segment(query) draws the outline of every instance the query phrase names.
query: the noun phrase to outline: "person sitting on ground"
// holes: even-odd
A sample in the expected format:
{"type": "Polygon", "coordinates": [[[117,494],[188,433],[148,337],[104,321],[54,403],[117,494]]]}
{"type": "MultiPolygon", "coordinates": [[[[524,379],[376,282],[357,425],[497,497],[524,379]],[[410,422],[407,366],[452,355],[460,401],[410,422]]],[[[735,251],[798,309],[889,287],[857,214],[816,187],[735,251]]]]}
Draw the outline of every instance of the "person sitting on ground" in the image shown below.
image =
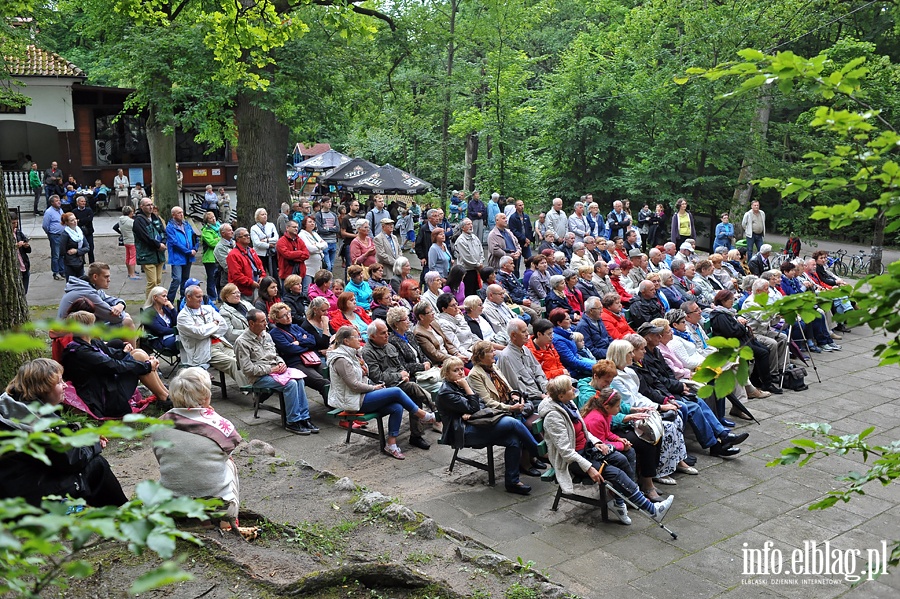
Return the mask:
{"type": "Polygon", "coordinates": [[[569,315],[565,310],[558,308],[551,311],[548,318],[553,325],[553,346],[558,353],[561,363],[574,378],[589,378],[593,360],[579,356],[577,346],[572,336],[571,319],[569,315]]]}
{"type": "MultiPolygon", "coordinates": [[[[657,467],[660,457],[661,443],[652,444],[641,438],[630,424],[623,425],[624,417],[620,416],[622,405],[622,395],[616,390],[608,386],[597,388],[602,379],[597,376],[592,376],[591,383],[596,392],[581,409],[581,414],[589,432],[602,442],[613,448],[616,454],[620,454],[626,458],[623,470],[633,482],[637,483],[642,493],[652,502],[661,502],[662,498],[652,482],[657,476],[657,467]]],[[[598,374],[614,369],[598,362],[594,367],[598,374]]],[[[633,415],[629,414],[634,422],[647,418],[646,412],[638,412],[633,415]]]]}
{"type": "MultiPolygon", "coordinates": [[[[564,493],[574,494],[573,478],[580,480],[586,477],[601,485],[606,481],[658,521],[662,520],[674,500],[673,494],[657,505],[647,499],[622,468],[627,466],[627,461],[621,454],[617,454],[606,444],[591,434],[574,401],[577,391],[573,380],[566,375],[552,379],[548,384],[549,397],[541,402],[538,413],[544,420],[544,437],[547,443],[549,463],[555,470],[558,484],[564,493]]],[[[618,497],[608,500],[608,506],[619,521],[626,525],[631,524],[624,501],[618,497]]],[[[599,393],[608,404],[615,391],[607,388],[599,393]]]]}
{"type": "MultiPolygon", "coordinates": [[[[160,484],[177,495],[198,498],[217,498],[223,500],[225,517],[220,523],[221,529],[228,530],[237,525],[238,512],[240,505],[240,489],[238,471],[231,455],[242,440],[233,423],[217,413],[211,405],[211,380],[208,372],[199,367],[190,367],[180,372],[170,385],[170,396],[174,407],[159,418],[172,422],[175,426],[158,429],[153,434],[153,451],[160,468],[160,484]]],[[[247,538],[254,538],[255,529],[238,530],[247,538]]]]}
{"type": "Polygon", "coordinates": [[[349,281],[345,287],[345,291],[353,293],[356,298],[356,303],[359,308],[366,311],[370,309],[372,297],[372,290],[367,281],[363,280],[363,267],[359,265],[351,265],[348,270],[348,275],[349,281]]]}
{"type": "Polygon", "coordinates": [[[261,311],[254,308],[247,313],[248,327],[236,340],[234,350],[238,365],[243,375],[256,388],[280,391],[284,394],[286,430],[292,433],[305,436],[318,433],[319,429],[311,420],[303,379],[294,378],[283,359],[278,355],[272,338],[267,331],[268,325],[266,315],[261,311]]]}
{"type": "Polygon", "coordinates": [[[337,409],[352,412],[376,412],[381,415],[388,415],[387,443],[383,450],[390,456],[400,460],[406,458],[397,444],[403,411],[408,411],[411,417],[419,418],[423,424],[432,424],[435,420],[434,413],[420,409],[404,391],[397,387],[387,388],[384,383],[375,384],[368,379],[369,367],[360,356],[361,338],[355,327],[345,326],[337,330],[327,355],[327,361],[331,374],[332,387],[329,396],[329,403],[337,409]]]}
{"type": "Polygon", "coordinates": [[[540,319],[532,325],[532,335],[527,343],[527,347],[540,365],[545,376],[548,380],[562,374],[569,374],[568,370],[563,366],[558,353],[553,344],[554,325],[550,320],[540,319]]]}
{"type": "Polygon", "coordinates": [[[664,306],[657,296],[655,286],[652,281],[645,280],[640,283],[637,296],[630,306],[629,310],[630,314],[630,323],[631,327],[635,328],[656,318],[662,318],[665,313],[664,306]]]}
{"type": "Polygon", "coordinates": [[[423,300],[414,307],[417,323],[413,331],[417,344],[422,352],[433,365],[441,365],[448,358],[454,356],[462,358],[463,356],[459,350],[445,333],[436,318],[436,313],[429,303],[423,300]]]}
{"type": "Polygon", "coordinates": [[[143,348],[144,342],[151,348],[157,351],[178,352],[177,311],[168,299],[166,288],[158,286],[152,288],[142,309],[142,321],[145,330],[154,337],[142,339],[141,343],[143,348]]]}
{"type": "Polygon", "coordinates": [[[601,319],[609,335],[614,339],[622,339],[625,335],[635,332],[630,326],[622,313],[623,307],[621,297],[616,293],[609,293],[603,297],[601,301],[603,308],[601,315],[601,319]]]}
{"type": "Polygon", "coordinates": [[[179,313],[177,321],[181,347],[181,362],[186,366],[212,367],[229,376],[240,384],[244,383],[231,344],[227,340],[228,325],[224,317],[212,307],[202,303],[203,293],[199,285],[192,285],[185,291],[186,305],[179,313]]]}
{"type": "Polygon", "coordinates": [[[266,276],[259,281],[258,297],[254,303],[254,307],[266,313],[270,310],[273,305],[277,303],[281,303],[281,299],[279,295],[278,280],[271,276],[266,276]]]}
{"type": "Polygon", "coordinates": [[[96,262],[89,264],[86,277],[70,277],[66,284],[65,293],[60,301],[57,318],[64,319],[70,312],[72,303],[77,299],[82,298],[88,299],[94,306],[94,313],[98,321],[113,326],[121,326],[134,328],[134,323],[130,315],[125,311],[126,303],[123,299],[107,294],[111,279],[109,265],[101,262],[96,262]]]}
{"type": "MultiPolygon", "coordinates": [[[[167,408],[168,391],[158,375],[158,360],[149,356],[145,351],[135,348],[129,343],[125,343],[124,349],[117,349],[98,339],[94,339],[89,332],[74,332],[72,341],[66,347],[63,353],[62,363],[65,379],[71,382],[76,392],[97,418],[119,418],[132,412],[130,401],[139,383],[144,384],[154,395],[158,404],[167,408]]],[[[96,321],[94,314],[82,311],[69,314],[68,319],[87,327],[92,327],[96,321]]]]}
{"type": "Polygon", "coordinates": [[[334,277],[330,271],[322,269],[315,273],[313,283],[310,285],[307,293],[309,300],[319,297],[324,297],[328,302],[331,310],[337,310],[337,296],[332,288],[334,277]]]}
{"type": "Polygon", "coordinates": [[[616,340],[610,346],[608,354],[609,360],[600,361],[594,368],[592,383],[602,384],[614,388],[622,394],[621,416],[613,419],[614,426],[620,426],[627,421],[637,420],[640,414],[653,411],[658,411],[663,418],[664,433],[660,441],[660,455],[656,470],[656,479],[662,484],[672,484],[671,474],[677,472],[697,476],[698,470],[687,463],[688,455],[683,435],[684,424],[677,406],[672,403],[657,404],[640,392],[641,380],[631,367],[636,357],[642,361],[646,343],[639,334],[629,335],[629,339],[635,339],[635,344],[625,340],[616,340]]]}
{"type": "Polygon", "coordinates": [[[331,328],[335,332],[343,326],[353,326],[359,331],[365,343],[367,334],[367,327],[371,322],[371,318],[362,308],[357,305],[355,294],[349,291],[343,291],[338,298],[338,309],[328,313],[331,328]]]}
{"type": "MultiPolygon", "coordinates": [[[[361,351],[362,357],[369,369],[368,377],[375,384],[381,383],[388,387],[396,387],[403,391],[418,406],[434,412],[435,408],[430,393],[415,382],[415,374],[424,370],[424,365],[417,362],[408,364],[395,345],[390,342],[390,332],[387,323],[379,319],[370,324],[368,335],[369,341],[361,351]]],[[[431,447],[424,437],[424,433],[427,427],[425,422],[418,418],[410,418],[410,445],[426,450],[431,447]]],[[[439,423],[432,423],[436,430],[441,431],[439,423]]]]}
{"type": "Polygon", "coordinates": [[[291,310],[294,324],[300,325],[303,321],[303,317],[308,301],[306,296],[303,292],[303,279],[300,275],[292,274],[286,277],[284,281],[284,293],[282,300],[291,310]]]}
{"type": "Polygon", "coordinates": [[[278,354],[288,367],[297,369],[306,375],[304,382],[305,387],[315,389],[324,399],[329,381],[322,375],[320,366],[321,362],[320,356],[316,354],[311,361],[309,354],[315,354],[317,346],[316,337],[300,326],[293,323],[293,318],[290,307],[283,303],[277,303],[270,308],[269,319],[273,325],[269,332],[274,343],[278,354]]]}
{"type": "Polygon", "coordinates": [[[454,357],[449,357],[441,368],[441,374],[444,381],[437,398],[437,404],[444,426],[444,431],[441,442],[456,449],[467,447],[480,447],[488,445],[500,445],[505,447],[505,460],[504,479],[507,492],[523,495],[531,493],[531,487],[519,481],[519,466],[522,452],[527,451],[529,455],[537,455],[538,447],[532,435],[523,423],[515,418],[503,415],[495,424],[477,425],[471,416],[486,407],[484,403],[473,391],[466,377],[464,365],[461,359],[454,357]]]}
{"type": "MultiPolygon", "coordinates": [[[[50,449],[46,451],[47,463],[24,453],[12,451],[5,453],[0,463],[0,499],[22,498],[32,506],[40,506],[44,497],[69,495],[76,499],[83,499],[91,507],[120,506],[128,501],[119,482],[101,452],[106,445],[106,439],[101,437],[99,441],[89,446],[73,448],[63,452],[50,449]]],[[[57,406],[63,402],[67,385],[63,378],[63,367],[55,361],[45,358],[38,358],[22,364],[0,397],[0,431],[34,432],[35,420],[41,416],[30,406],[34,403],[57,406]]],[[[62,427],[43,432],[60,433],[62,427]]]]}

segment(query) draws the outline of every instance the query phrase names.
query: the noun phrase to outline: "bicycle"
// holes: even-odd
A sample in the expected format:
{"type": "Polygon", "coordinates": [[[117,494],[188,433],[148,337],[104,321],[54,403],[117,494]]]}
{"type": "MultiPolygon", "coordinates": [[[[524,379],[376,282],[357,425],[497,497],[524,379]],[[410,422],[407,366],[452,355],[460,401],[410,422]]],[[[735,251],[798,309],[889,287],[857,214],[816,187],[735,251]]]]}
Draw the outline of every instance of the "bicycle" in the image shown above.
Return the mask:
{"type": "Polygon", "coordinates": [[[829,255],[826,260],[827,267],[833,271],[837,275],[842,277],[850,275],[850,270],[847,264],[843,260],[848,254],[847,250],[843,249],[839,249],[834,252],[834,255],[829,255]]]}
{"type": "MultiPolygon", "coordinates": [[[[858,254],[850,258],[849,270],[850,274],[867,275],[870,271],[872,254],[868,254],[863,250],[859,250],[858,254]]],[[[880,270],[877,274],[884,274],[884,266],[882,262],[880,265],[880,270]]]]}

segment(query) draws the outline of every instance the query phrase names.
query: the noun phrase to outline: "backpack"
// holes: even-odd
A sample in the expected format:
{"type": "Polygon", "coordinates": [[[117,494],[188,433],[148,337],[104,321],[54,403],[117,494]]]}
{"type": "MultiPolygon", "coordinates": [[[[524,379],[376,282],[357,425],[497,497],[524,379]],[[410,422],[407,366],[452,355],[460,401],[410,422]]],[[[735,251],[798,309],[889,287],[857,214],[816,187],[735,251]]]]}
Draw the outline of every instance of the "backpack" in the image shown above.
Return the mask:
{"type": "Polygon", "coordinates": [[[807,369],[790,364],[789,364],[784,373],[782,388],[789,389],[795,391],[802,391],[808,389],[808,385],[804,382],[807,375],[807,369]]]}

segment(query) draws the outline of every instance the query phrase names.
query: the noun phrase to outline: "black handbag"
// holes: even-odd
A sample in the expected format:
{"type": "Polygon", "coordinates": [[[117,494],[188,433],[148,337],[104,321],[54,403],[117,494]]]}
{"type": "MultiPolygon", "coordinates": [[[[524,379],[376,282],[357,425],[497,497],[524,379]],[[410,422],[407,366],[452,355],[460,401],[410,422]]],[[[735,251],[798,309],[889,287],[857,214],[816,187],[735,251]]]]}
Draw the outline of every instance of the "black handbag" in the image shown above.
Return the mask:
{"type": "Polygon", "coordinates": [[[805,382],[805,377],[807,376],[807,372],[805,368],[797,366],[793,364],[789,364],[787,368],[784,372],[784,376],[782,386],[783,388],[795,391],[802,391],[808,389],[808,386],[805,382]]]}
{"type": "Polygon", "coordinates": [[[468,423],[474,426],[481,427],[493,426],[503,418],[505,414],[490,408],[483,408],[471,414],[467,422],[468,423]]]}

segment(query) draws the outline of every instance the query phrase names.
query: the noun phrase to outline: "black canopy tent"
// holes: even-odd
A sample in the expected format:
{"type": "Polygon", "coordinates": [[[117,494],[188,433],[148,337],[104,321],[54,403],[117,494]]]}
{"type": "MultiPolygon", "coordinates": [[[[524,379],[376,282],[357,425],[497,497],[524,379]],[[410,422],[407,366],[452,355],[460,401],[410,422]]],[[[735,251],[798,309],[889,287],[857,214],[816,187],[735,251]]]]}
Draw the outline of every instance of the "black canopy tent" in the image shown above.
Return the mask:
{"type": "Polygon", "coordinates": [[[319,181],[324,184],[339,186],[343,186],[348,181],[367,176],[381,167],[364,159],[360,158],[355,158],[338,167],[319,178],[319,181]]]}
{"type": "Polygon", "coordinates": [[[331,170],[346,164],[351,161],[350,157],[332,149],[303,161],[294,165],[294,169],[312,172],[323,172],[331,170]]]}
{"type": "MultiPolygon", "coordinates": [[[[363,176],[344,181],[336,182],[341,188],[351,192],[366,194],[376,194],[415,195],[427,193],[433,188],[431,184],[389,164],[386,164],[363,176]]],[[[329,175],[327,182],[332,183],[329,175]]]]}

